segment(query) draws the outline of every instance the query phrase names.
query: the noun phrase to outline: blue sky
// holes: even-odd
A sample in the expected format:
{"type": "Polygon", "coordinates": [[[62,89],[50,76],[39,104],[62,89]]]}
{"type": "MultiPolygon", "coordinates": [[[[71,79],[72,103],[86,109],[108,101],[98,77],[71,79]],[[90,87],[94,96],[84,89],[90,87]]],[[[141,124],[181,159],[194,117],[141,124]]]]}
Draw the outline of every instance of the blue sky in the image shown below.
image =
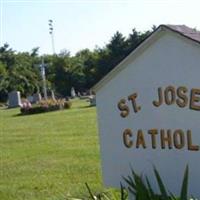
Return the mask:
{"type": "Polygon", "coordinates": [[[200,29],[200,11],[199,13],[200,4],[200,0],[113,0],[41,0],[1,0],[0,27],[0,45],[6,42],[14,49],[18,51],[29,51],[34,47],[40,46],[40,54],[48,53],[52,54],[51,40],[48,29],[48,20],[52,18],[54,26],[54,36],[56,53],[59,53],[61,49],[66,49],[70,51],[72,55],[78,51],[85,48],[94,49],[96,44],[101,47],[105,45],[109,41],[111,37],[117,30],[121,32],[127,37],[133,28],[135,28],[139,31],[149,30],[153,24],[157,25],[162,24],[184,24],[194,28],[200,29]]]}

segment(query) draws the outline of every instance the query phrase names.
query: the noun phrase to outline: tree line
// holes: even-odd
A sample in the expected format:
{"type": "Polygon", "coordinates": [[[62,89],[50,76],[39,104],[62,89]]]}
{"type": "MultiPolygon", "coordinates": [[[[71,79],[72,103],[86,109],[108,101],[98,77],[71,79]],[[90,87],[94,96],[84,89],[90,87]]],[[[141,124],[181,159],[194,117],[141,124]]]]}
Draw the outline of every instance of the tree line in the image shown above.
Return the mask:
{"type": "Polygon", "coordinates": [[[74,87],[77,92],[83,92],[88,90],[110,71],[142,42],[156,27],[154,25],[152,29],[144,32],[139,32],[134,28],[127,38],[123,34],[117,31],[111,38],[109,42],[103,48],[97,47],[93,50],[85,49],[79,51],[73,56],[71,56],[69,51],[65,50],[61,51],[59,54],[49,55],[39,55],[39,47],[34,48],[29,52],[15,52],[7,43],[0,47],[0,101],[7,101],[8,93],[14,90],[20,91],[22,96],[25,97],[37,92],[42,92],[42,80],[40,70],[40,65],[43,59],[46,66],[46,70],[47,86],[49,90],[54,90],[56,95],[62,97],[69,96],[71,88],[74,87]]]}

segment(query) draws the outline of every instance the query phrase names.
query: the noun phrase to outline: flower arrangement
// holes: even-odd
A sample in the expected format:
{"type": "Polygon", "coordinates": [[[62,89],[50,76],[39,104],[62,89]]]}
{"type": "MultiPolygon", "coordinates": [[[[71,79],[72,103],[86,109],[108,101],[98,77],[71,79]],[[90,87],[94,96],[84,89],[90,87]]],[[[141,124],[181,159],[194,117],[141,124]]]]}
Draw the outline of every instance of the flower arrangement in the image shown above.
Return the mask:
{"type": "Polygon", "coordinates": [[[33,114],[46,112],[60,110],[64,109],[68,109],[71,108],[72,103],[69,101],[64,100],[66,99],[60,99],[56,100],[52,99],[47,99],[49,100],[42,100],[36,104],[34,105],[33,105],[28,101],[26,100],[23,102],[20,111],[21,109],[21,114],[33,114]]]}

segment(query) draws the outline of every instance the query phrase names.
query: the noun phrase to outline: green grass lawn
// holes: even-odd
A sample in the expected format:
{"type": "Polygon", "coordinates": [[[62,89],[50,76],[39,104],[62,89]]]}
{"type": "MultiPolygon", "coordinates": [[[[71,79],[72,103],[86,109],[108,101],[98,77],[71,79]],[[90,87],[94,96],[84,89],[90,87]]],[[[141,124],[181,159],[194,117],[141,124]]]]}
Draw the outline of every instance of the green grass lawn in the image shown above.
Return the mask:
{"type": "Polygon", "coordinates": [[[67,199],[68,196],[80,197],[88,195],[85,186],[85,182],[88,182],[92,189],[96,190],[102,190],[101,170],[100,165],[99,147],[95,107],[88,107],[88,102],[75,100],[70,110],[50,112],[43,114],[38,114],[26,116],[16,116],[20,112],[19,108],[15,109],[0,109],[0,152],[1,156],[0,165],[1,174],[0,181],[0,200],[17,200],[21,199],[28,200],[60,200],[67,199]]]}

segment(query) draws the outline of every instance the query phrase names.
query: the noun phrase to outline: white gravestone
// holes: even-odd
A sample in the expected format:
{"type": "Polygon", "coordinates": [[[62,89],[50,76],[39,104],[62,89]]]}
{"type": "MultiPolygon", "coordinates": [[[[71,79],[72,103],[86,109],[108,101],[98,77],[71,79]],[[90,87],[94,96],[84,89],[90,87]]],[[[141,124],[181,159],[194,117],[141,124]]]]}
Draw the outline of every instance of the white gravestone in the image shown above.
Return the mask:
{"type": "Polygon", "coordinates": [[[76,94],[74,88],[72,86],[71,91],[71,97],[74,98],[76,97],[76,94]]]}
{"type": "Polygon", "coordinates": [[[51,90],[51,98],[54,100],[56,100],[55,95],[53,90],[51,90]]]}
{"type": "Polygon", "coordinates": [[[20,92],[18,91],[13,91],[9,93],[8,96],[8,100],[9,108],[13,108],[18,107],[22,105],[21,103],[21,99],[20,92]]]}

